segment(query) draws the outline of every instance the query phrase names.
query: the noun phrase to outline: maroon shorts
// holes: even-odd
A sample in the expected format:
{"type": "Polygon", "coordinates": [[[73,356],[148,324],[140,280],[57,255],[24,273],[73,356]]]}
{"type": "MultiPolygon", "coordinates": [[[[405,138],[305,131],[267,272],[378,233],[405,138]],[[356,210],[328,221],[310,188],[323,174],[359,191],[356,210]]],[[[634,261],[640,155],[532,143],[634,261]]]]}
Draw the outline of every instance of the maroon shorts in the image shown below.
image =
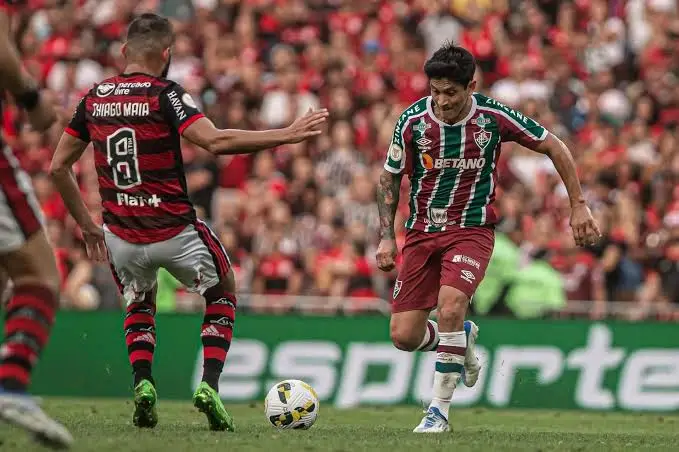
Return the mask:
{"type": "Polygon", "coordinates": [[[443,232],[426,233],[414,230],[408,230],[403,251],[403,263],[392,294],[392,312],[399,312],[415,310],[431,310],[437,306],[439,288],[444,285],[456,288],[471,298],[484,276],[494,248],[494,228],[490,226],[460,228],[455,227],[443,232]]]}

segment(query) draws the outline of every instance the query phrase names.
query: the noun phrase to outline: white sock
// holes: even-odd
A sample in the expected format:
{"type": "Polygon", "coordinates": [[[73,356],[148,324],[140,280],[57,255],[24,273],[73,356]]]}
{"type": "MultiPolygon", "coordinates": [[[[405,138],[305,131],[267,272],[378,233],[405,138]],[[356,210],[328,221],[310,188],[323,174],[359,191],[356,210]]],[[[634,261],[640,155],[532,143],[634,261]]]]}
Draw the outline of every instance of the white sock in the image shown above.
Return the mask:
{"type": "Polygon", "coordinates": [[[432,320],[428,320],[426,325],[424,337],[421,344],[418,346],[417,350],[422,351],[432,351],[436,349],[439,343],[438,324],[432,320]]]}
{"type": "Polygon", "coordinates": [[[429,406],[438,408],[442,415],[448,418],[451,399],[459,377],[463,369],[466,351],[466,336],[464,330],[456,332],[439,332],[440,341],[437,349],[436,366],[434,378],[433,393],[433,398],[429,406]]]}

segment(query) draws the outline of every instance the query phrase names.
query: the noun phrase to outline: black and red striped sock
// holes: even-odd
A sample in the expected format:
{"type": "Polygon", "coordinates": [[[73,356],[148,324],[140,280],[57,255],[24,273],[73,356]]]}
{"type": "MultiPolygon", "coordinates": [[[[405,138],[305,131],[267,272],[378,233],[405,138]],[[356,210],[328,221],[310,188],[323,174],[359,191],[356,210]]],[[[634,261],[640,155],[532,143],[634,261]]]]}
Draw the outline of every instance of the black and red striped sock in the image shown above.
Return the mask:
{"type": "Polygon", "coordinates": [[[217,391],[219,379],[231,343],[235,318],[236,298],[234,294],[224,291],[219,285],[207,290],[204,295],[206,300],[206,308],[201,330],[201,339],[203,347],[203,381],[217,391]]]}
{"type": "Polygon", "coordinates": [[[152,375],[152,365],[156,342],[155,319],[156,309],[154,303],[145,301],[137,303],[131,303],[127,308],[124,324],[125,338],[130,363],[132,367],[134,376],[134,387],[143,379],[147,379],[155,385],[152,375]]]}
{"type": "Polygon", "coordinates": [[[29,385],[32,369],[42,350],[47,343],[54,320],[57,307],[57,297],[49,288],[39,285],[19,285],[14,288],[14,294],[7,305],[6,321],[4,327],[5,339],[0,352],[0,388],[11,391],[25,391],[29,385]]]}

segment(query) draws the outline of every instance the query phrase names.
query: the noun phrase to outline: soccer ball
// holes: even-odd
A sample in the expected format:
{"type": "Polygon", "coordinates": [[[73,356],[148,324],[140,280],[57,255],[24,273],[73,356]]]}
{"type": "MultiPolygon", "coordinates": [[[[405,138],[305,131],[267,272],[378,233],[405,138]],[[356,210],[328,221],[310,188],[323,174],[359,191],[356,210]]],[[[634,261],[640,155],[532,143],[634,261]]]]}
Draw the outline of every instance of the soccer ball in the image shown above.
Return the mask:
{"type": "Polygon", "coordinates": [[[274,385],[269,391],[265,399],[265,414],[268,421],[275,427],[279,429],[308,429],[314,424],[318,415],[319,407],[319,400],[317,395],[313,388],[305,382],[298,380],[284,380],[274,385]]]}

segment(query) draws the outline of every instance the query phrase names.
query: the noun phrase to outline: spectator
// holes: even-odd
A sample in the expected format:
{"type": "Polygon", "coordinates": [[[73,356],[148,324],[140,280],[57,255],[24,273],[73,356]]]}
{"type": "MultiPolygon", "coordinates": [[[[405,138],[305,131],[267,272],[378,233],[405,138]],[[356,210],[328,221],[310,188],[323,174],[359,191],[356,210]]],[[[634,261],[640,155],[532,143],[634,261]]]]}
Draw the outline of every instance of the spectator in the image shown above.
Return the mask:
{"type": "MultiPolygon", "coordinates": [[[[70,112],[91,84],[121,70],[120,48],[126,24],[132,16],[150,9],[171,14],[178,30],[169,77],[184,85],[201,108],[220,127],[252,129],[284,126],[311,107],[328,106],[332,118],[326,134],[310,142],[250,155],[215,158],[185,143],[182,149],[189,190],[200,216],[212,222],[229,252],[241,292],[266,292],[263,306],[271,308],[269,296],[287,294],[388,297],[397,273],[375,273],[372,264],[378,224],[373,191],[399,113],[429,90],[421,65],[445,39],[464,44],[478,58],[477,88],[534,117],[553,130],[572,147],[585,192],[601,222],[605,238],[593,249],[575,249],[569,238],[569,207],[550,161],[510,143],[502,147],[497,205],[502,218],[497,230],[519,248],[522,265],[550,263],[561,274],[572,310],[581,300],[594,318],[617,313],[606,301],[622,301],[627,318],[671,318],[677,310],[677,206],[679,202],[679,84],[677,80],[679,19],[675,0],[582,1],[456,0],[242,2],[235,0],[111,1],[75,0],[60,7],[38,1],[26,14],[24,27],[14,26],[25,66],[47,88],[46,97],[70,112]]],[[[68,306],[85,309],[118,307],[105,268],[88,263],[80,248],[80,234],[45,174],[53,147],[52,136],[41,137],[26,126],[20,111],[6,102],[1,122],[3,139],[15,149],[30,173],[59,260],[68,306]]],[[[77,179],[94,216],[102,221],[91,147],[76,166],[77,179]]],[[[397,244],[403,244],[409,187],[403,184],[396,225],[397,244]]],[[[180,310],[196,306],[167,280],[168,300],[180,310]]]]}

